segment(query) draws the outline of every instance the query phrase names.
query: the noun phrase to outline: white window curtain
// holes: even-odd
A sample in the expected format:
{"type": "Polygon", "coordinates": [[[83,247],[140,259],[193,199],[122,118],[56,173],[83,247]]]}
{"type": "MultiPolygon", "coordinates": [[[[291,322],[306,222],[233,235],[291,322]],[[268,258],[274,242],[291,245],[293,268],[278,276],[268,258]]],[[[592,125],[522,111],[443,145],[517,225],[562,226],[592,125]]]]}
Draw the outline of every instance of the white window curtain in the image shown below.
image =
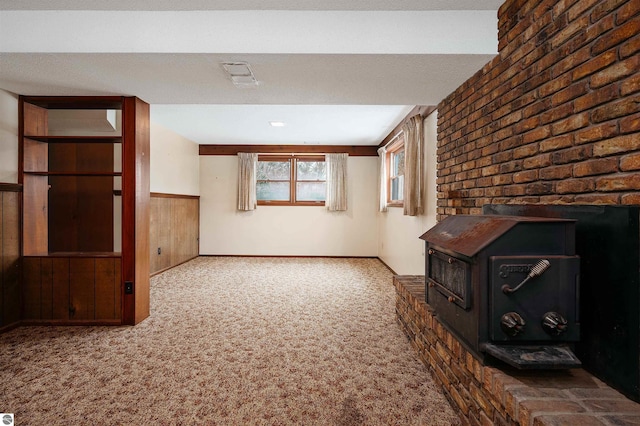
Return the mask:
{"type": "Polygon", "coordinates": [[[238,208],[239,211],[248,211],[255,210],[257,206],[256,185],[256,173],[258,157],[258,154],[254,153],[238,153],[238,208]]]}
{"type": "Polygon", "coordinates": [[[379,212],[385,212],[388,210],[387,205],[387,177],[386,156],[387,152],[386,147],[382,147],[377,150],[379,157],[379,212]]]}
{"type": "Polygon", "coordinates": [[[423,141],[423,119],[421,115],[415,115],[408,120],[403,126],[405,156],[404,187],[404,215],[415,216],[419,215],[423,213],[423,197],[424,187],[423,158],[424,154],[423,141]]]}
{"type": "Polygon", "coordinates": [[[326,170],[326,196],[325,205],[329,211],[347,211],[347,166],[348,154],[343,153],[337,154],[325,154],[326,170]]]}

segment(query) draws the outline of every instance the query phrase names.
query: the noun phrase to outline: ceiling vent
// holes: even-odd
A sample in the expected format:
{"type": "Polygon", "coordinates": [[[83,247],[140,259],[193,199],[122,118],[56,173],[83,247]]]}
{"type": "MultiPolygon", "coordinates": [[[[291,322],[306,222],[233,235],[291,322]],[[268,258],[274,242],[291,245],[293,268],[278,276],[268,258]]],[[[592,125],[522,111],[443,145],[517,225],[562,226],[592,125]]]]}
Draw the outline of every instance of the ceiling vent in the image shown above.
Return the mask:
{"type": "Polygon", "coordinates": [[[234,85],[239,88],[252,88],[257,87],[258,83],[248,63],[246,62],[223,62],[222,65],[224,69],[229,76],[234,85]]]}

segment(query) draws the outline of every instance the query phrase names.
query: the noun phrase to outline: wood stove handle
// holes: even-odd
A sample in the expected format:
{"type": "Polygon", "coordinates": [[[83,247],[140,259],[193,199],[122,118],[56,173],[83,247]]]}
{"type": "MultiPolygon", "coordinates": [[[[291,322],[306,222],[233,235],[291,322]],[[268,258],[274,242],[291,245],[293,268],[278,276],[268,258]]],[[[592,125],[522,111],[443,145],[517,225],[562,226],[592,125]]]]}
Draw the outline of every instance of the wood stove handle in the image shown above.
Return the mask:
{"type": "Polygon", "coordinates": [[[515,288],[511,288],[510,286],[506,284],[501,287],[501,289],[504,293],[508,295],[513,293],[517,291],[526,283],[532,278],[542,275],[550,266],[550,262],[545,259],[541,259],[538,263],[534,265],[526,278],[519,284],[515,288]]]}

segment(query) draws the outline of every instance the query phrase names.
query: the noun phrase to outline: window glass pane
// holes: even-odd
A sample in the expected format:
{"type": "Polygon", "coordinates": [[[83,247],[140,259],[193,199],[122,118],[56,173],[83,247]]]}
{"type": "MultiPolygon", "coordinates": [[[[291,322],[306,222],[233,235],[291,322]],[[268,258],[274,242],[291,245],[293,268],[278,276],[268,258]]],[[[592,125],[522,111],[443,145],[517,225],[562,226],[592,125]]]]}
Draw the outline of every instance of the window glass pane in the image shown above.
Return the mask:
{"type": "Polygon", "coordinates": [[[324,161],[300,161],[300,159],[297,163],[297,180],[326,180],[326,170],[324,161]]]}
{"type": "Polygon", "coordinates": [[[258,181],[256,188],[257,196],[257,200],[282,201],[289,201],[290,195],[290,191],[289,182],[262,182],[258,181]]]}
{"type": "Polygon", "coordinates": [[[326,182],[297,182],[296,191],[296,195],[297,201],[324,201],[326,192],[326,182]]]}
{"type": "Polygon", "coordinates": [[[290,180],[290,161],[258,161],[257,168],[257,180],[290,180]]]}
{"type": "Polygon", "coordinates": [[[405,154],[404,150],[400,150],[402,151],[395,152],[393,155],[392,160],[393,160],[391,176],[397,176],[404,175],[404,160],[405,154]]]}
{"type": "Polygon", "coordinates": [[[403,186],[404,176],[400,176],[391,179],[391,192],[390,196],[391,200],[396,201],[403,201],[403,186]]]}

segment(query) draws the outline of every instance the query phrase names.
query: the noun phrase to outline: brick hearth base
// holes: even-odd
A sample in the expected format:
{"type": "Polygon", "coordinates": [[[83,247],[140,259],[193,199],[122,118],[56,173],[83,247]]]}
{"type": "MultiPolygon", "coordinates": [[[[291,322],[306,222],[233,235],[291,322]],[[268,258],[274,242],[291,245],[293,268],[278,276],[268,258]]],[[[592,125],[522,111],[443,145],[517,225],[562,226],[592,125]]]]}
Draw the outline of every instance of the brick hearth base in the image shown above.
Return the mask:
{"type": "Polygon", "coordinates": [[[457,409],[464,425],[574,426],[640,425],[640,405],[628,399],[582,369],[543,372],[500,369],[483,365],[456,340],[441,324],[430,306],[424,302],[424,276],[395,276],[393,280],[396,291],[396,313],[400,323],[418,354],[455,409],[457,409]]]}

